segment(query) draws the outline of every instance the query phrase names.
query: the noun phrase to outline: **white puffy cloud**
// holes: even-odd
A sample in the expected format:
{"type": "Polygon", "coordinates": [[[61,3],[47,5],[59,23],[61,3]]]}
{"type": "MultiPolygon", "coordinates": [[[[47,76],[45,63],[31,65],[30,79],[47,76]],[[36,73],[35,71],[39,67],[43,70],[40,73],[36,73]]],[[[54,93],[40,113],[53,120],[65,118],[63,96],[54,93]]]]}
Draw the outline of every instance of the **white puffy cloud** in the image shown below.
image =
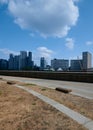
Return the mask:
{"type": "Polygon", "coordinates": [[[74,47],[74,40],[71,38],[66,38],[66,42],[65,45],[68,49],[72,50],[74,47]]]}
{"type": "Polygon", "coordinates": [[[91,46],[89,45],[93,45],[93,41],[88,41],[87,40],[86,45],[91,46]]]}
{"type": "Polygon", "coordinates": [[[50,65],[50,61],[52,57],[52,56],[54,53],[54,52],[46,47],[42,46],[44,47],[39,47],[35,50],[33,52],[33,58],[35,62],[35,64],[40,65],[39,62],[40,64],[40,59],[41,57],[45,57],[45,58],[48,64],[49,63],[50,65]]]}
{"type": "Polygon", "coordinates": [[[53,54],[53,51],[45,47],[38,47],[37,50],[39,54],[40,57],[44,57],[49,59],[50,57],[51,59],[51,55],[53,54]]]}
{"type": "Polygon", "coordinates": [[[49,36],[58,37],[62,37],[66,36],[68,32],[71,28],[72,26],[76,25],[76,23],[78,19],[79,15],[79,11],[77,6],[75,3],[76,0],[7,0],[0,0],[3,1],[7,1],[8,3],[8,9],[11,14],[14,18],[14,22],[19,25],[22,29],[27,29],[32,31],[30,32],[34,32],[41,33],[39,34],[46,37],[49,36]]]}
{"type": "Polygon", "coordinates": [[[4,4],[9,2],[7,1],[9,0],[0,0],[0,3],[4,4]]]}
{"type": "Polygon", "coordinates": [[[6,48],[2,48],[4,49],[0,48],[0,52],[4,54],[9,56],[10,53],[11,55],[11,53],[15,55],[20,54],[17,52],[13,51],[6,48]]]}

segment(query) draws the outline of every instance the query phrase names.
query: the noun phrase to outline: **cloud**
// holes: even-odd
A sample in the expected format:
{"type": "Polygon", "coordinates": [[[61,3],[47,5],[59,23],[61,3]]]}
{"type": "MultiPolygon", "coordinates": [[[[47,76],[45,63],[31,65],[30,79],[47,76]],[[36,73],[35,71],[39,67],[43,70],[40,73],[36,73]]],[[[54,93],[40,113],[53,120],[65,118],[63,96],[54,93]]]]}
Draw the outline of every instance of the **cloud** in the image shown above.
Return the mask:
{"type": "Polygon", "coordinates": [[[66,42],[65,46],[69,49],[72,50],[74,47],[74,40],[71,38],[66,38],[66,42]]]}
{"type": "Polygon", "coordinates": [[[31,32],[39,33],[42,36],[46,37],[50,36],[57,37],[63,37],[67,35],[69,30],[71,29],[71,27],[76,25],[79,15],[79,11],[77,5],[75,4],[76,2],[76,0],[7,0],[0,0],[3,1],[7,1],[8,7],[8,9],[10,13],[14,18],[14,22],[19,25],[22,29],[26,29],[31,30],[31,32]]]}
{"type": "Polygon", "coordinates": [[[4,4],[8,3],[8,0],[0,0],[1,5],[2,4],[4,4]]]}
{"type": "Polygon", "coordinates": [[[40,64],[40,58],[43,57],[46,59],[48,64],[50,64],[50,59],[51,61],[52,56],[54,53],[54,52],[46,47],[38,47],[37,49],[33,51],[33,57],[35,64],[40,65],[39,62],[40,64]]]}
{"type": "Polygon", "coordinates": [[[93,45],[93,41],[88,41],[87,40],[86,45],[91,46],[89,45],[93,45]]]}
{"type": "Polygon", "coordinates": [[[38,48],[37,49],[37,50],[39,54],[40,57],[44,57],[49,59],[50,58],[51,58],[52,53],[53,55],[53,51],[45,47],[40,47],[38,48]]]}
{"type": "Polygon", "coordinates": [[[75,2],[79,2],[81,0],[72,0],[75,2]]]}
{"type": "Polygon", "coordinates": [[[4,55],[8,55],[12,53],[12,54],[17,55],[20,53],[13,51],[6,48],[3,49],[0,49],[0,52],[4,54],[4,55]]]}

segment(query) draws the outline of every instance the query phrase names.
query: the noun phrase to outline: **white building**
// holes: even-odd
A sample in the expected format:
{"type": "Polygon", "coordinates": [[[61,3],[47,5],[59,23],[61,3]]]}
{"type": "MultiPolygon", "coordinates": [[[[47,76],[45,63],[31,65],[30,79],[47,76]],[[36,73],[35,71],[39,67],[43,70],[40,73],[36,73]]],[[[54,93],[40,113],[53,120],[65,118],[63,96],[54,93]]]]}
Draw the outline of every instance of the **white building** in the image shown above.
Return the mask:
{"type": "Polygon", "coordinates": [[[47,64],[47,63],[44,57],[41,57],[40,62],[40,69],[43,70],[46,68],[47,64]]]}
{"type": "Polygon", "coordinates": [[[89,52],[84,52],[82,53],[83,61],[83,68],[84,70],[88,70],[88,69],[92,68],[92,54],[89,52]]]}
{"type": "Polygon", "coordinates": [[[64,71],[68,70],[69,66],[69,60],[61,59],[54,59],[52,60],[51,61],[51,67],[56,70],[58,70],[60,68],[64,71]]]}

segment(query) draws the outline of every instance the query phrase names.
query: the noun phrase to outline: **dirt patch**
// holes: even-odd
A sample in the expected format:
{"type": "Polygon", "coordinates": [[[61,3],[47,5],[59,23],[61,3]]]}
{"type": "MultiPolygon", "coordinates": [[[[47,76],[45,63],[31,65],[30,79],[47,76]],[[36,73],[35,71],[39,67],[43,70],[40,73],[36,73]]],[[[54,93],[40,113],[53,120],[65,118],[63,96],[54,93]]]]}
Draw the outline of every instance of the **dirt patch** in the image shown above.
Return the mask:
{"type": "Polygon", "coordinates": [[[76,111],[87,117],[91,118],[93,121],[93,100],[88,99],[74,95],[70,94],[71,93],[67,94],[63,93],[49,88],[41,87],[33,85],[27,84],[21,84],[27,86],[28,88],[32,88],[31,89],[36,91],[50,98],[54,99],[54,100],[59,102],[59,103],[63,104],[68,107],[75,111],[76,111]]]}
{"type": "MultiPolygon", "coordinates": [[[[71,119],[64,114],[56,110],[56,109],[49,105],[45,103],[39,99],[32,95],[26,92],[25,91],[8,84],[0,82],[0,130],[87,130],[76,122],[71,119]]],[[[45,90],[41,90],[42,92],[47,91],[45,90]]]]}

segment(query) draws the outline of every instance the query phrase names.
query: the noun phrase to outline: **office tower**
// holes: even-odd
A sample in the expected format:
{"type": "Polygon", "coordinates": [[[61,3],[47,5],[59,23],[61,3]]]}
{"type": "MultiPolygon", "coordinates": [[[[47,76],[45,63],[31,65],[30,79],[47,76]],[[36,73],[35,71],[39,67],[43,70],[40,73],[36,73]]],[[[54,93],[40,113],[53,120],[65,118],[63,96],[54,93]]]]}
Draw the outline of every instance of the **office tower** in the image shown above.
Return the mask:
{"type": "Polygon", "coordinates": [[[89,70],[87,69],[92,68],[92,54],[88,52],[84,52],[82,53],[83,61],[83,69],[85,70],[89,70]]]}
{"type": "Polygon", "coordinates": [[[33,68],[34,64],[34,62],[32,60],[32,52],[28,52],[27,62],[28,66],[28,68],[31,68],[29,69],[33,68]]]}
{"type": "Polygon", "coordinates": [[[25,51],[20,51],[20,55],[19,66],[20,69],[25,69],[25,68],[27,65],[27,52],[25,51]]]}
{"type": "Polygon", "coordinates": [[[14,70],[19,70],[19,56],[14,56],[14,70]]]}
{"type": "Polygon", "coordinates": [[[81,58],[81,60],[79,59],[74,59],[76,60],[71,60],[70,63],[70,70],[75,71],[79,71],[83,70],[83,62],[81,58]]]}
{"type": "Polygon", "coordinates": [[[40,69],[43,70],[45,69],[47,64],[46,65],[46,61],[44,57],[41,57],[40,62],[40,69]]]}
{"type": "Polygon", "coordinates": [[[27,69],[32,69],[34,64],[34,62],[32,60],[32,52],[28,52],[28,56],[26,51],[20,51],[20,55],[16,56],[18,55],[13,56],[15,55],[11,54],[10,53],[9,60],[9,65],[8,69],[11,70],[21,70],[24,69],[22,70],[27,69]]]}
{"type": "Polygon", "coordinates": [[[8,61],[3,59],[0,59],[0,70],[7,70],[8,68],[8,61]]]}
{"type": "Polygon", "coordinates": [[[51,67],[55,70],[62,69],[64,71],[68,70],[69,66],[69,60],[61,59],[55,59],[51,60],[51,67]]]}
{"type": "Polygon", "coordinates": [[[28,59],[30,63],[32,60],[32,52],[28,52],[28,59]]]}
{"type": "Polygon", "coordinates": [[[13,70],[14,68],[14,56],[15,55],[11,54],[9,56],[8,64],[8,68],[9,70],[13,70]]]}

